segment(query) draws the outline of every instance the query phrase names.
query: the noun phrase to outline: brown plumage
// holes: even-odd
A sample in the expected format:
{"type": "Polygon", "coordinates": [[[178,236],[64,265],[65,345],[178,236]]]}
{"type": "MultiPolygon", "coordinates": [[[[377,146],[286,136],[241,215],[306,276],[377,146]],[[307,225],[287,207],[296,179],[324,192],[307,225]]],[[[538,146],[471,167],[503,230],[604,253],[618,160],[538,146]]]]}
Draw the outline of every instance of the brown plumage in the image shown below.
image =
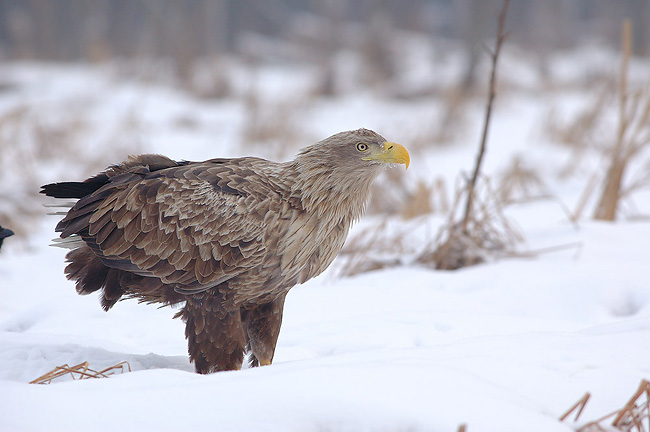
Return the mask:
{"type": "Polygon", "coordinates": [[[130,158],[83,182],[56,183],[43,186],[42,192],[51,197],[79,199],[57,226],[62,245],[72,249],[67,256],[66,277],[76,282],[77,291],[82,295],[101,290],[102,307],[107,311],[121,298],[136,298],[143,303],[185,304],[177,315],[185,321],[189,355],[199,374],[241,368],[245,351],[250,352],[251,365],[271,364],[280,328],[285,297],[290,288],[319,274],[329,266],[343,245],[350,226],[363,212],[372,182],[386,163],[409,163],[408,153],[402,146],[389,142],[373,131],[360,129],[334,135],[302,150],[292,162],[278,163],[258,158],[214,159],[203,162],[176,162],[160,155],[142,155],[130,158]]]}

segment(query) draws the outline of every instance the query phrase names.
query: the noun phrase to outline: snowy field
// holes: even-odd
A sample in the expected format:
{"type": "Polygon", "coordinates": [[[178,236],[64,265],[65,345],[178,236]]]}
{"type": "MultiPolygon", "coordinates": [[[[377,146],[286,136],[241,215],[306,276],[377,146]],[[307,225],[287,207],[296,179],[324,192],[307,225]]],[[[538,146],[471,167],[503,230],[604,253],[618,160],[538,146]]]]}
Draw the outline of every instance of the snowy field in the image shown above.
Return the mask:
{"type": "MultiPolygon", "coordinates": [[[[170,319],[175,311],[125,301],[104,314],[95,296],[80,297],[63,275],[65,251],[49,247],[57,217],[41,217],[29,225],[30,236],[9,237],[0,253],[0,431],[172,431],[176,430],[357,432],[362,431],[455,431],[465,423],[469,432],[572,431],[579,425],[557,419],[587,391],[593,395],[580,420],[593,420],[623,406],[642,380],[650,376],[650,192],[640,189],[625,201],[625,216],[615,223],[593,222],[594,194],[576,224],[568,219],[593,173],[605,170],[605,161],[595,149],[577,158],[570,148],[555,143],[542,129],[550,112],[569,120],[596,97],[595,90],[579,83],[592,66],[615,76],[617,57],[587,52],[582,60],[568,55],[551,64],[551,73],[568,88],[545,92],[533,66],[512,59],[502,78],[507,85],[495,109],[484,173],[496,178],[518,157],[544,180],[539,194],[554,197],[508,206],[505,213],[526,240],[517,246],[518,252],[550,250],[527,257],[505,258],[452,272],[438,271],[413,264],[408,256],[402,258],[404,265],[342,278],[333,268],[319,277],[293,289],[288,297],[273,366],[199,376],[188,361],[182,321],[170,319]],[[74,381],[63,379],[46,386],[27,383],[59,365],[86,362],[96,371],[126,360],[133,371],[105,379],[74,381]],[[571,176],[559,175],[570,164],[571,176]]],[[[18,168],[6,157],[0,157],[0,188],[5,196],[20,192],[28,175],[34,184],[60,180],[78,180],[93,173],[77,161],[105,151],[116,162],[130,152],[159,152],[174,158],[192,160],[249,154],[288,159],[297,148],[342,130],[369,127],[411,149],[411,167],[403,178],[406,184],[443,178],[450,194],[459,174],[473,167],[484,102],[481,97],[467,103],[462,132],[448,145],[415,148],[408,146],[442,110],[437,97],[397,101],[371,91],[351,92],[348,96],[297,101],[290,121],[301,125],[294,143],[285,148],[274,143],[241,145],[244,128],[251,115],[241,95],[248,91],[245,75],[234,81],[231,97],[219,101],[197,100],[179,90],[141,80],[128,80],[113,69],[20,64],[3,66],[2,76],[14,85],[0,95],[2,113],[24,104],[44,123],[70,122],[65,115],[83,118],[82,131],[70,136],[79,147],[45,156],[33,155],[33,163],[18,168]]],[[[308,95],[310,71],[272,69],[256,71],[257,89],[275,107],[291,84],[308,95]]],[[[399,225],[416,246],[433,237],[446,215],[436,213],[408,221],[392,218],[388,229],[399,225]]],[[[416,68],[404,81],[416,84],[432,74],[429,70],[416,68]]],[[[350,234],[375,225],[384,216],[370,214],[350,234]]],[[[442,64],[438,78],[443,83],[453,77],[453,67],[442,64]]],[[[629,173],[647,168],[648,153],[629,173]]],[[[605,125],[600,136],[615,135],[615,126],[605,125]]],[[[647,63],[634,66],[633,71],[648,70],[647,63]]]]}

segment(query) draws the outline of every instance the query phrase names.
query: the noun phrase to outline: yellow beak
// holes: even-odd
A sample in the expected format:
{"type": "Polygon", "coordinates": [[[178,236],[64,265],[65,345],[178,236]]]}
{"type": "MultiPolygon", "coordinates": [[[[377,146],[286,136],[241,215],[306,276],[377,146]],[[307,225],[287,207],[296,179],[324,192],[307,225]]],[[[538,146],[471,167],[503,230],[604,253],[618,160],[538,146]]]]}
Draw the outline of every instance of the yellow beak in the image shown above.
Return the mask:
{"type": "Polygon", "coordinates": [[[410,158],[409,154],[405,147],[399,144],[391,142],[385,142],[381,151],[377,153],[361,158],[364,160],[375,160],[384,163],[396,163],[405,164],[407,170],[411,159],[410,158]]]}

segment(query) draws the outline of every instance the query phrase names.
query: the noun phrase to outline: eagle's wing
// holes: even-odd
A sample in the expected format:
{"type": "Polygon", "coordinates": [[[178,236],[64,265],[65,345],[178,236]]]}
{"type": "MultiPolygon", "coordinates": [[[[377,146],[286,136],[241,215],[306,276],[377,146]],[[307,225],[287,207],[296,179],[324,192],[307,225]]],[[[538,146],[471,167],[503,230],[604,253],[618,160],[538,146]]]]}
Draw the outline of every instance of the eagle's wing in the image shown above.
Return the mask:
{"type": "Polygon", "coordinates": [[[116,175],[105,185],[77,202],[57,228],[63,237],[78,233],[107,266],[145,276],[159,278],[163,283],[174,285],[179,293],[188,294],[204,291],[261,264],[266,251],[266,237],[269,232],[268,221],[279,222],[278,214],[286,204],[281,198],[282,191],[254,169],[254,165],[263,161],[252,157],[232,160],[215,160],[166,169],[152,173],[140,168],[116,175]]]}

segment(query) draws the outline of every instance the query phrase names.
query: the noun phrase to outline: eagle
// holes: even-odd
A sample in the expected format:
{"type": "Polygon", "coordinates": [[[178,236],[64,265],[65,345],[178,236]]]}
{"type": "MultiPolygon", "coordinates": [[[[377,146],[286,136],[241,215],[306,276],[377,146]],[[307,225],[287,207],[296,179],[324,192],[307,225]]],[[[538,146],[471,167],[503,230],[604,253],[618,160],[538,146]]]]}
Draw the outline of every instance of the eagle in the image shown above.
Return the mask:
{"type": "Polygon", "coordinates": [[[54,241],[70,249],[66,256],[66,277],[75,282],[78,294],[100,293],[101,305],[106,312],[120,299],[133,298],[145,303],[180,307],[175,317],[184,320],[190,360],[200,374],[240,369],[247,357],[250,366],[268,365],[272,362],[281,325],[285,298],[290,289],[322,273],[332,262],[344,244],[351,224],[362,215],[374,180],[383,168],[395,164],[409,164],[409,154],[405,148],[367,128],[338,133],[301,150],[293,160],[279,163],[255,157],[217,158],[200,162],[176,161],[155,153],[133,156],[82,182],[62,182],[43,185],[41,192],[50,197],[68,200],[65,215],[55,228],[61,237],[54,241]]]}

